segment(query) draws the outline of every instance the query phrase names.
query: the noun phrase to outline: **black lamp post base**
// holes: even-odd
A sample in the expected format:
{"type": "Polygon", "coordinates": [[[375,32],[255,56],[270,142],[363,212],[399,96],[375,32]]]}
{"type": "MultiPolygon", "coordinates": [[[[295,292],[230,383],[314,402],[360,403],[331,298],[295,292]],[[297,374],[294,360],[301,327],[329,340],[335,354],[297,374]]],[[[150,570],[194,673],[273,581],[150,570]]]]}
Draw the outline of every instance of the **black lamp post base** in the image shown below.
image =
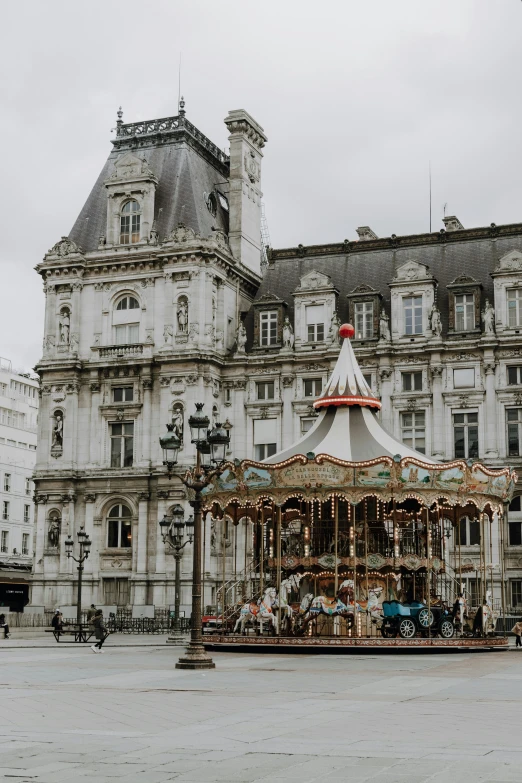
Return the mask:
{"type": "Polygon", "coordinates": [[[215,668],[215,664],[210,656],[206,652],[202,645],[192,649],[191,649],[190,645],[187,649],[187,654],[179,659],[176,665],[176,669],[211,669],[215,668]]]}

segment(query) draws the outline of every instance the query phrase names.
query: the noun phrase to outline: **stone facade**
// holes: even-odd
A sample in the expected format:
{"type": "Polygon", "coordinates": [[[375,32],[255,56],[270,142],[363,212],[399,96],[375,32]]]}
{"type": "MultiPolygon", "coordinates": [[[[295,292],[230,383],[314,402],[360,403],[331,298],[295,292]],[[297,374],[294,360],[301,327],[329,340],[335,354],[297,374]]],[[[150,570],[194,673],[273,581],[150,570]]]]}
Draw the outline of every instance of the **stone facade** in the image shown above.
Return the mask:
{"type": "MultiPolygon", "coordinates": [[[[74,603],[74,572],[64,553],[64,536],[84,525],[94,543],[85,574],[85,602],[167,606],[173,603],[174,561],[161,543],[158,520],[178,501],[191,511],[178,474],[195,461],[186,420],[199,400],[212,420],[231,424],[230,456],[262,459],[297,440],[314,422],[313,402],[338,358],[338,324],[351,319],[356,329],[354,347],[369,384],[383,402],[383,423],[411,446],[441,460],[478,457],[490,465],[522,465],[522,224],[465,230],[456,218],[448,218],[440,233],[379,239],[369,227],[358,228],[359,241],[268,251],[268,267],[260,272],[261,163],[266,138],[261,127],[244,111],[232,111],[226,119],[230,143],[229,158],[186,120],[183,108],[178,117],[125,125],[119,116],[113,150],[72,231],[49,251],[37,269],[44,281],[46,304],[44,351],[38,367],[42,383],[38,455],[35,476],[39,515],[32,603],[49,606],[74,603]],[[184,431],[179,467],[170,481],[165,474],[158,439],[173,418],[184,431]],[[60,540],[49,537],[53,516],[60,519],[60,540]]],[[[238,576],[251,557],[249,535],[231,519],[218,524],[208,519],[205,532],[205,604],[215,604],[218,585],[238,576]]],[[[513,511],[506,549],[511,604],[522,582],[521,515],[513,511]]],[[[190,610],[190,547],[186,547],[182,568],[182,607],[190,610]]],[[[462,536],[462,557],[474,564],[478,550],[468,529],[462,536]]]]}

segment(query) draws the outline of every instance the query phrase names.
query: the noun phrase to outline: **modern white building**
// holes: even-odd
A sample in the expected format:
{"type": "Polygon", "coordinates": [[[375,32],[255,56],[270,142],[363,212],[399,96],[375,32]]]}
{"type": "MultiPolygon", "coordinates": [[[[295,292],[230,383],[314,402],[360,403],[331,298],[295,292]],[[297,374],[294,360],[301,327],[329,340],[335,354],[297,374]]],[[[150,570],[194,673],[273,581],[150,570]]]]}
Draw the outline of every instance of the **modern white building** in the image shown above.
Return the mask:
{"type": "MultiPolygon", "coordinates": [[[[42,395],[35,483],[38,517],[32,602],[50,607],[75,602],[75,571],[65,555],[64,538],[84,526],[94,542],[85,573],[85,603],[168,606],[173,603],[174,562],[161,542],[158,520],[180,501],[191,514],[186,492],[177,475],[195,462],[186,422],[196,402],[203,402],[210,419],[230,424],[230,457],[264,459],[294,442],[314,421],[313,403],[338,358],[338,323],[350,320],[357,330],[353,344],[368,383],[382,401],[382,422],[403,442],[440,460],[480,458],[485,464],[522,466],[522,224],[465,229],[456,217],[445,218],[445,227],[436,233],[380,238],[368,227],[357,228],[358,240],[261,251],[261,170],[266,136],[258,123],[242,109],[225,117],[231,155],[225,154],[186,119],[183,103],[177,117],[125,124],[119,114],[113,148],[72,230],[49,250],[37,269],[43,280],[46,299],[44,352],[38,366],[42,395]],[[167,479],[158,440],[169,421],[175,421],[184,435],[178,473],[167,479]]],[[[238,578],[252,555],[251,535],[231,520],[207,521],[205,532],[205,604],[214,604],[220,583],[238,578]]],[[[504,539],[509,606],[515,611],[522,603],[522,514],[516,497],[504,539]]],[[[473,568],[478,568],[477,532],[472,520],[463,521],[460,536],[470,595],[474,589],[473,568]]],[[[191,551],[187,546],[182,566],[182,606],[190,610],[191,551]]]]}
{"type": "Polygon", "coordinates": [[[14,371],[10,360],[0,358],[0,605],[8,607],[15,611],[21,610],[28,600],[34,541],[34,512],[32,475],[36,460],[37,422],[39,399],[39,382],[37,378],[14,371]]]}

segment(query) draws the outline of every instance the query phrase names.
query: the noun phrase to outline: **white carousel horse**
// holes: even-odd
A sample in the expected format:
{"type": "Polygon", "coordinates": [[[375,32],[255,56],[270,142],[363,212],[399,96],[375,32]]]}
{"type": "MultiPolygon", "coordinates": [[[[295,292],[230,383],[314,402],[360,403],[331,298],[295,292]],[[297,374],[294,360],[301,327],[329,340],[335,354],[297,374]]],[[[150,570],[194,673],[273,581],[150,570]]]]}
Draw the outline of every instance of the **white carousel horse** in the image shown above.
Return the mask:
{"type": "Polygon", "coordinates": [[[310,592],[305,596],[301,602],[299,614],[300,626],[300,632],[304,633],[309,623],[321,614],[331,617],[339,617],[350,618],[353,623],[354,606],[350,604],[349,598],[351,589],[353,595],[353,582],[350,580],[345,580],[340,586],[336,597],[332,599],[325,596],[320,596],[314,597],[310,592]]]}
{"type": "Polygon", "coordinates": [[[234,627],[234,634],[240,627],[242,635],[244,632],[244,628],[247,621],[252,620],[257,620],[260,624],[262,631],[262,623],[266,620],[270,622],[275,633],[277,633],[278,627],[278,621],[273,609],[276,603],[277,593],[275,588],[270,587],[266,589],[262,599],[257,603],[253,601],[244,604],[240,611],[239,617],[234,627]]]}
{"type": "Polygon", "coordinates": [[[302,574],[293,574],[281,582],[281,586],[280,593],[277,597],[276,602],[276,606],[279,611],[279,621],[281,625],[283,621],[285,621],[287,630],[291,630],[293,622],[293,616],[294,612],[289,602],[289,597],[292,590],[298,591],[299,587],[299,584],[302,578],[302,574]]]}

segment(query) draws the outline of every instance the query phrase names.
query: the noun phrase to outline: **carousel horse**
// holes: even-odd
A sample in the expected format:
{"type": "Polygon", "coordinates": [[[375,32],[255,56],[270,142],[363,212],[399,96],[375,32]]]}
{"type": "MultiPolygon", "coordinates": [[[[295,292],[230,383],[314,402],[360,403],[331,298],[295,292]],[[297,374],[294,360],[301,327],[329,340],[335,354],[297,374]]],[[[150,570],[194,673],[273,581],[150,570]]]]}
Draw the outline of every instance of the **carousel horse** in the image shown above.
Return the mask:
{"type": "Polygon", "coordinates": [[[292,590],[298,591],[302,575],[298,574],[293,574],[281,582],[281,586],[280,593],[277,597],[275,606],[279,611],[279,622],[282,628],[283,621],[285,622],[286,630],[291,631],[293,623],[293,617],[294,611],[289,602],[289,597],[292,590]]]}
{"type": "Polygon", "coordinates": [[[259,622],[261,629],[263,621],[268,620],[276,634],[278,629],[278,621],[273,609],[276,605],[277,593],[275,588],[271,587],[266,589],[262,599],[257,602],[252,601],[244,604],[240,610],[239,616],[234,627],[234,634],[240,629],[243,635],[246,622],[250,620],[259,622]]]}
{"type": "Polygon", "coordinates": [[[345,580],[340,586],[337,595],[332,599],[325,596],[318,596],[314,598],[310,592],[302,600],[298,617],[299,633],[304,634],[310,622],[322,614],[331,617],[342,617],[350,622],[350,626],[353,624],[354,606],[350,604],[350,592],[353,597],[353,584],[352,580],[345,580]]]}
{"type": "Polygon", "coordinates": [[[383,610],[381,597],[384,590],[382,586],[369,588],[367,600],[357,600],[357,607],[358,611],[365,611],[370,615],[372,622],[376,623],[382,619],[382,614],[383,610]]]}

